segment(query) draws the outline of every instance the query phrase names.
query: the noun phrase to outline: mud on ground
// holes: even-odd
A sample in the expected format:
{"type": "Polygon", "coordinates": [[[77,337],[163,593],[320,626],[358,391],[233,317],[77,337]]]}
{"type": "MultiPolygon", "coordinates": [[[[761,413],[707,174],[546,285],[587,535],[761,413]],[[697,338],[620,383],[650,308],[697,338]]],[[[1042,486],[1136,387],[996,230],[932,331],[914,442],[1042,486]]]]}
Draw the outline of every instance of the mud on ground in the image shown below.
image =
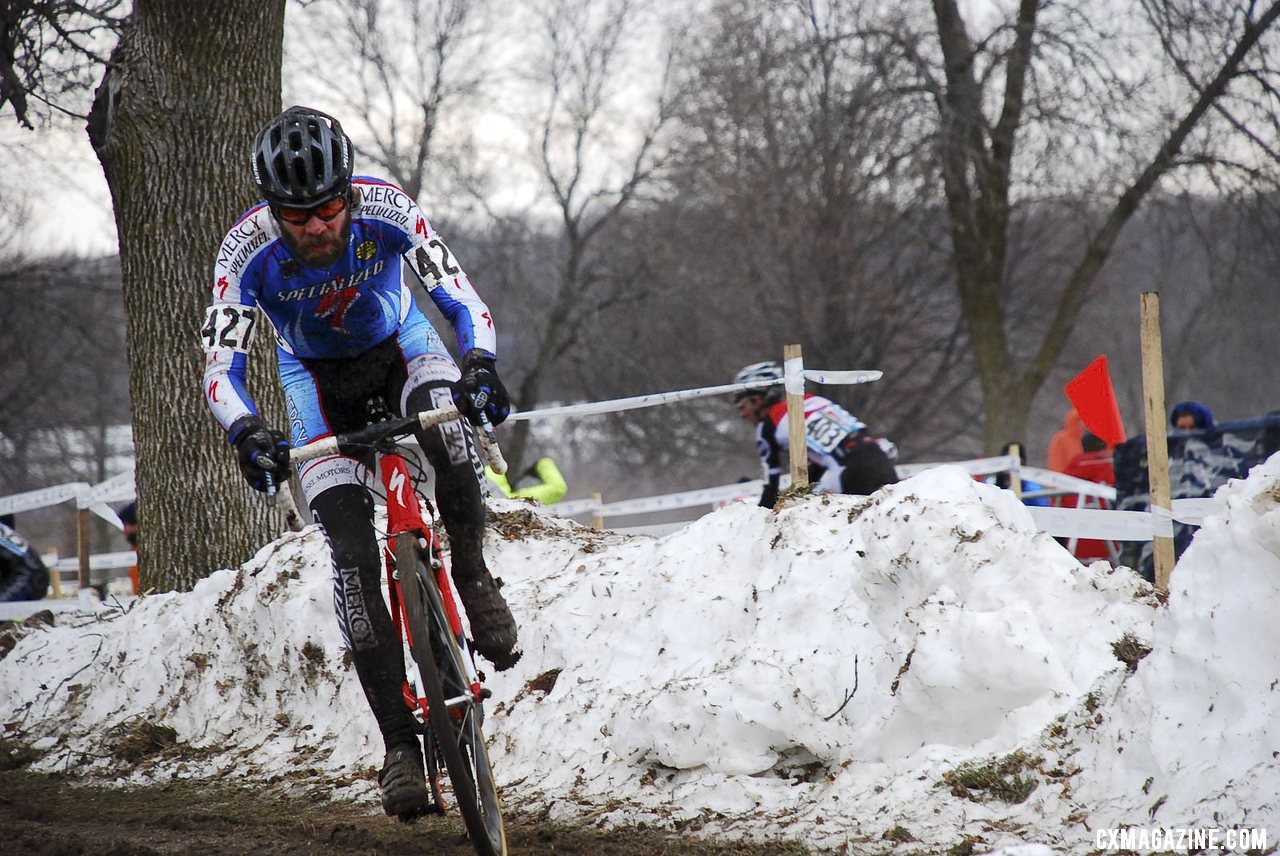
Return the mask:
{"type": "MultiPolygon", "coordinates": [[[[92,854],[96,856],[153,856],[157,854],[256,854],[260,856],[343,854],[438,854],[464,856],[474,853],[458,818],[430,818],[406,826],[373,811],[377,807],[332,802],[274,787],[254,788],[184,779],[165,784],[126,788],[81,784],[70,777],[4,769],[0,776],[0,851],[9,854],[92,854]]],[[[509,848],[513,856],[540,854],[626,855],[685,854],[705,856],[798,856],[810,852],[799,845],[749,845],[733,841],[709,841],[641,828],[603,830],[554,824],[537,818],[509,814],[506,819],[509,848]]]]}

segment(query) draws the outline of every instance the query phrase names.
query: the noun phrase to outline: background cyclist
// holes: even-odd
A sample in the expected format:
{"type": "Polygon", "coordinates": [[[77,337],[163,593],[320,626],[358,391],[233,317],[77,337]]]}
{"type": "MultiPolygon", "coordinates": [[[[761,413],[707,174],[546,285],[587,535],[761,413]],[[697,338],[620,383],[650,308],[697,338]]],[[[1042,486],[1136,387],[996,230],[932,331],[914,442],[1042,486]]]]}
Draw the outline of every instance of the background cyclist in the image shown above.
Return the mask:
{"type": "MultiPolygon", "coordinates": [[[[870,435],[864,423],[827,398],[805,393],[804,404],[809,480],[816,485],[816,491],[863,495],[870,494],[883,485],[897,483],[897,477],[893,462],[897,454],[896,447],[890,441],[870,435]]],[[[770,381],[775,384],[737,392],[733,399],[743,419],[756,426],[757,446],[764,465],[766,484],[760,499],[760,506],[772,508],[777,498],[780,478],[787,466],[789,442],[783,368],[777,362],[761,362],[747,365],[735,375],[733,382],[770,381]]]]}
{"type": "MultiPolygon", "coordinates": [[[[489,310],[417,204],[400,188],[379,178],[353,175],[351,142],[335,118],[310,108],[292,106],[266,124],[252,145],[252,176],[263,201],[241,216],[223,239],[214,268],[213,298],[202,332],[206,354],[205,398],[236,452],[242,473],[253,489],[265,490],[268,469],[283,477],[288,441],[263,422],[245,383],[245,366],[254,330],[268,322],[277,335],[277,357],[295,446],[365,426],[374,397],[399,416],[453,402],[475,424],[483,411],[495,425],[508,416],[509,399],[496,371],[496,338],[489,310]],[[408,266],[453,328],[462,362],[460,371],[440,337],[414,303],[400,272],[408,266]]],[[[386,754],[380,780],[384,810],[391,815],[411,815],[426,809],[429,800],[415,724],[402,697],[403,653],[381,593],[381,568],[364,460],[337,454],[301,465],[298,473],[309,508],[329,540],[334,564],[335,608],[358,675],[385,742],[386,754]]],[[[454,582],[470,620],[476,650],[501,670],[517,661],[515,622],[482,558],[484,509],[479,478],[482,470],[469,425],[454,422],[416,435],[436,475],[436,499],[448,536],[454,582]]]]}

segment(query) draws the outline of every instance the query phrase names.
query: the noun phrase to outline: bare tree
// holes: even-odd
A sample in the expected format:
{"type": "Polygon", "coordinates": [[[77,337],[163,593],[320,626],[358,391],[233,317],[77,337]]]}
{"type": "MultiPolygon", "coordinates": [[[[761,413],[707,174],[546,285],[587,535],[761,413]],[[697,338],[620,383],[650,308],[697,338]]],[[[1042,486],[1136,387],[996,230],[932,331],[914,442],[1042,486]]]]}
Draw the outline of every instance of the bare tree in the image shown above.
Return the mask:
{"type": "Polygon", "coordinates": [[[883,369],[883,381],[856,389],[829,387],[822,392],[848,404],[878,431],[892,435],[907,447],[956,446],[972,422],[971,369],[966,369],[954,302],[945,289],[946,261],[929,192],[919,122],[899,93],[910,82],[883,57],[883,47],[863,37],[871,4],[847,0],[822,5],[760,2],[720,3],[687,62],[690,96],[681,120],[689,139],[672,183],[681,189],[665,210],[678,227],[664,230],[655,252],[666,253],[663,267],[688,292],[678,316],[697,332],[705,383],[724,383],[741,364],[780,357],[785,343],[802,343],[809,367],[883,369]]]}
{"type": "MultiPolygon", "coordinates": [[[[144,587],[186,588],[213,570],[242,563],[277,528],[263,500],[243,485],[228,448],[201,399],[202,355],[198,332],[211,289],[213,257],[229,224],[256,199],[247,169],[247,151],[254,134],[279,107],[284,1],[236,0],[197,5],[179,0],[137,0],[132,20],[110,58],[110,70],[98,93],[91,133],[111,189],[120,244],[141,531],[141,571],[144,587]]],[[[270,380],[269,359],[258,358],[252,383],[270,421],[284,423],[277,385],[270,380]]]]}
{"type": "Polygon", "coordinates": [[[1269,4],[1166,0],[1141,3],[1139,18],[1111,5],[1020,0],[1011,11],[982,27],[977,37],[957,0],[932,0],[935,48],[904,16],[891,36],[936,112],[934,133],[950,230],[956,288],[982,390],[985,448],[992,452],[1008,439],[1024,437],[1032,401],[1057,363],[1121,233],[1147,196],[1175,170],[1229,165],[1228,153],[1256,143],[1238,166],[1273,163],[1274,111],[1269,101],[1277,83],[1261,44],[1280,12],[1280,3],[1269,4]],[[1034,288],[1043,294],[1050,283],[1024,277],[1012,253],[1014,236],[1030,211],[1066,198],[1085,200],[1071,234],[1058,236],[1071,250],[1071,260],[1054,280],[1044,322],[1033,329],[1013,330],[1008,305],[1012,292],[1034,288]],[[1149,47],[1154,33],[1167,65],[1161,66],[1149,47]]]}
{"type": "Polygon", "coordinates": [[[29,129],[35,128],[34,122],[53,113],[60,113],[83,116],[74,106],[92,86],[105,58],[104,48],[112,44],[129,5],[125,0],[9,0],[0,6],[0,109],[8,104],[19,123],[29,129]]]}
{"type": "Polygon", "coordinates": [[[494,35],[490,0],[347,0],[337,4],[318,4],[295,11],[299,59],[289,61],[294,66],[326,69],[322,77],[297,75],[305,97],[327,103],[335,94],[326,84],[339,76],[348,84],[341,89],[342,104],[331,107],[350,128],[360,155],[420,202],[449,198],[448,190],[471,183],[467,159],[474,104],[486,97],[485,85],[496,73],[488,48],[494,35]],[[359,122],[347,120],[352,113],[359,122]]]}
{"type": "MultiPolygon", "coordinates": [[[[678,93],[670,86],[671,54],[660,64],[653,90],[637,96],[629,72],[635,70],[628,52],[644,22],[639,5],[631,0],[547,0],[537,6],[538,29],[532,63],[541,101],[535,156],[555,216],[553,262],[544,269],[511,268],[515,280],[503,283],[507,289],[519,289],[528,298],[519,324],[526,354],[511,390],[516,405],[527,410],[539,403],[551,377],[566,366],[565,360],[581,344],[583,327],[612,299],[606,270],[611,250],[603,240],[611,227],[655,185],[670,154],[665,135],[673,120],[678,93]]],[[[525,455],[529,423],[518,423],[508,444],[510,461],[518,469],[525,455]]]]}

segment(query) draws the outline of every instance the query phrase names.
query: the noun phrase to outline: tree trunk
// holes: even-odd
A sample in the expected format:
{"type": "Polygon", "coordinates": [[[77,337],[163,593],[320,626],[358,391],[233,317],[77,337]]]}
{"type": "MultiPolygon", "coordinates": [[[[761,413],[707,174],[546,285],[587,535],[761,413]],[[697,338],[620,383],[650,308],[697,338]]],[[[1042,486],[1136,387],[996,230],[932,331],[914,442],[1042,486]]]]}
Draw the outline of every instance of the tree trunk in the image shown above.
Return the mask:
{"type": "MultiPolygon", "coordinates": [[[[223,0],[197,4],[184,0],[137,0],[133,17],[114,53],[99,101],[117,84],[113,108],[105,110],[94,141],[113,199],[122,268],[140,532],[140,568],[143,589],[185,590],[216,569],[238,566],[280,529],[274,512],[242,482],[230,449],[201,397],[202,355],[198,332],[211,292],[213,259],[225,230],[255,199],[248,161],[253,135],[280,106],[284,0],[223,0]]],[[[269,422],[284,425],[269,336],[259,336],[250,382],[269,422]]]]}

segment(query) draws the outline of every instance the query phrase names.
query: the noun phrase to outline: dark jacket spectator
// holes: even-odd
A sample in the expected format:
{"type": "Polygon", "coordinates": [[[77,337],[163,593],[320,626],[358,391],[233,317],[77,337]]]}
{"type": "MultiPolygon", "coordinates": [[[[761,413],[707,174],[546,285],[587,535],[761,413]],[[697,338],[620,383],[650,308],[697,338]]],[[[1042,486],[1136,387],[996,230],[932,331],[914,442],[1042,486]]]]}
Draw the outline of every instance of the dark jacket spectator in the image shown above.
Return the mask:
{"type": "Polygon", "coordinates": [[[0,522],[0,602],[43,599],[46,595],[49,583],[48,572],[42,560],[27,540],[9,525],[0,522]]]}

